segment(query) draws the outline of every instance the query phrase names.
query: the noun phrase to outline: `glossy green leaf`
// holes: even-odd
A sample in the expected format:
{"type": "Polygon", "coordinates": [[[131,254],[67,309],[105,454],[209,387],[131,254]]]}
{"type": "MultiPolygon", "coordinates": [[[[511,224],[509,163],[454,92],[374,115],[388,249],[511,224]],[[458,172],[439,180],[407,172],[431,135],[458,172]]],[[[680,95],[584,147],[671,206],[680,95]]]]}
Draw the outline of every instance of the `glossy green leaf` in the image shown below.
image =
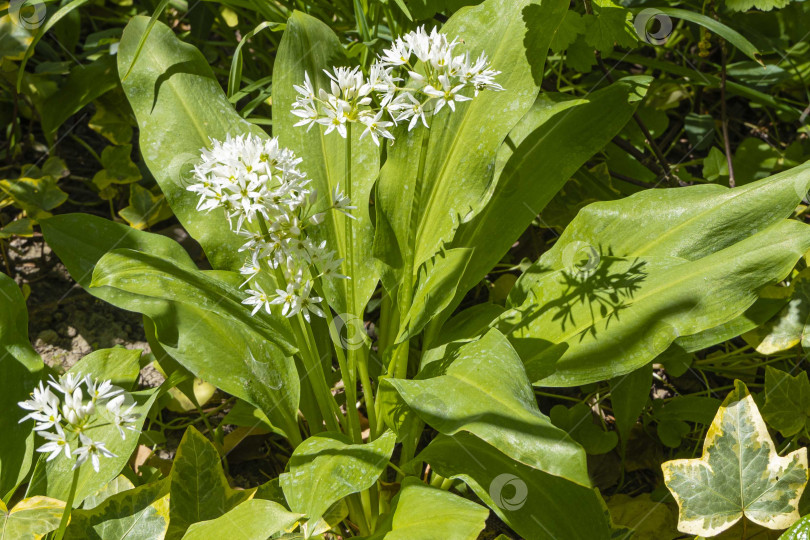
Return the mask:
{"type": "Polygon", "coordinates": [[[553,475],[566,478],[584,486],[590,486],[583,449],[562,430],[554,426],[546,416],[539,411],[532,389],[520,359],[504,337],[496,330],[490,330],[482,339],[461,346],[448,353],[444,360],[430,364],[416,380],[384,379],[383,386],[393,387],[405,404],[425,422],[441,433],[451,435],[464,431],[474,434],[518,462],[553,475]]]}
{"type": "Polygon", "coordinates": [[[758,327],[745,334],[743,338],[761,354],[770,355],[790,349],[801,343],[804,348],[810,341],[810,269],[805,269],[792,279],[788,290],[790,297],[788,302],[775,317],[758,327]]]}
{"type": "Polygon", "coordinates": [[[790,527],[787,531],[779,537],[779,540],[806,540],[810,535],[810,515],[804,516],[790,527]]]}
{"type": "Polygon", "coordinates": [[[125,490],[111,496],[92,509],[74,510],[71,515],[71,520],[65,535],[65,540],[162,540],[168,528],[169,518],[169,479],[160,481],[125,490]]]}
{"type": "Polygon", "coordinates": [[[632,24],[632,13],[625,7],[610,0],[594,0],[595,13],[585,15],[586,28],[584,35],[586,43],[601,52],[610,52],[615,45],[627,48],[632,48],[636,46],[638,40],[632,24]]]}
{"type": "Polygon", "coordinates": [[[280,483],[287,501],[292,510],[305,515],[309,522],[302,526],[306,537],[312,534],[315,525],[333,503],[347,496],[371,488],[385,469],[393,451],[395,440],[393,432],[387,432],[377,439],[367,444],[352,444],[345,435],[330,432],[313,436],[307,439],[294,450],[289,462],[289,471],[280,476],[280,483]]]}
{"type": "Polygon", "coordinates": [[[487,206],[469,222],[461,224],[452,243],[451,247],[468,247],[476,249],[458,287],[458,295],[447,311],[455,310],[465,293],[476,285],[498,262],[565,183],[585,161],[607,144],[621,129],[630,118],[645,94],[650,78],[630,76],[585,97],[576,100],[561,94],[543,94],[509,134],[506,142],[498,150],[495,173],[495,187],[487,206]],[[588,130],[580,129],[587,123],[588,130]]]}
{"type": "Polygon", "coordinates": [[[166,540],[181,539],[189,527],[193,524],[218,518],[252,497],[255,490],[236,490],[231,488],[223,472],[219,454],[213,444],[209,441],[191,425],[185,433],[176,454],[172,468],[170,486],[170,520],[166,540]]]}
{"type": "Polygon", "coordinates": [[[58,527],[64,510],[65,502],[46,497],[31,497],[19,502],[9,511],[4,503],[0,500],[0,540],[37,540],[58,527]]]}
{"type": "Polygon", "coordinates": [[[137,184],[130,184],[129,206],[126,207],[119,211],[119,215],[125,219],[133,227],[140,230],[148,228],[157,223],[171,217],[172,213],[162,194],[155,195],[147,189],[137,184]]]}
{"type": "Polygon", "coordinates": [[[619,201],[595,203],[582,210],[555,244],[519,280],[509,297],[509,310],[502,316],[499,326],[522,356],[531,379],[546,386],[570,386],[612,378],[635,370],[663,352],[675,339],[717,327],[738,317],[756,301],[760,288],[785,278],[799,258],[810,248],[810,230],[803,224],[785,219],[795,208],[810,180],[810,164],[733,190],[711,184],[671,190],[648,190],[619,201]]]}
{"type": "Polygon", "coordinates": [[[412,477],[407,477],[402,484],[402,488],[392,502],[392,513],[379,525],[376,533],[367,540],[413,540],[420,539],[465,540],[476,540],[480,532],[484,529],[488,511],[476,504],[451,493],[431,487],[412,477]]]}
{"type": "Polygon", "coordinates": [[[810,438],[810,382],[806,371],[801,370],[795,375],[776,369],[770,366],[766,366],[765,377],[765,403],[762,409],[762,415],[770,427],[779,431],[783,436],[788,438],[800,433],[804,433],[805,438],[810,438]]]}
{"type": "Polygon", "coordinates": [[[297,523],[301,515],[289,512],[281,505],[268,500],[252,499],[241,504],[218,518],[193,524],[184,536],[182,540],[206,540],[214,538],[228,538],[234,540],[265,540],[269,537],[289,529],[297,523]]]}
{"type": "Polygon", "coordinates": [[[30,470],[33,455],[34,437],[32,432],[33,424],[29,422],[20,424],[18,420],[26,414],[16,403],[26,400],[44,373],[44,364],[28,340],[28,314],[22,293],[13,279],[0,272],[0,373],[0,406],[4,412],[0,417],[0,431],[3,435],[0,439],[0,501],[6,499],[24,479],[30,470]]]}
{"type": "MultiPolygon", "coordinates": [[[[185,188],[192,183],[192,168],[200,159],[200,150],[210,144],[209,137],[223,141],[227,136],[253,133],[266,137],[263,131],[241,118],[228,101],[207,61],[196,48],[179,40],[167,25],[156,22],[143,45],[139,60],[122,84],[137,119],[140,130],[140,148],[145,162],[157,181],[179,221],[202,246],[213,267],[236,270],[243,264],[243,255],[236,250],[243,243],[237,235],[229,230],[223,210],[208,213],[196,211],[198,197],[185,188]]],[[[124,75],[132,64],[140,40],[148,28],[150,18],[139,16],[131,19],[125,30],[119,47],[118,60],[119,74],[124,75]]]]}
{"type": "Polygon", "coordinates": [[[0,193],[5,193],[22,209],[26,211],[33,219],[50,216],[49,211],[59,206],[67,200],[68,195],[57,186],[58,179],[48,175],[37,178],[22,177],[15,180],[0,180],[0,193]]]}
{"type": "Polygon", "coordinates": [[[702,458],[667,461],[662,466],[665,482],[678,504],[680,512],[678,530],[685,533],[712,537],[729,528],[744,517],[759,525],[772,529],[785,529],[799,519],[798,503],[808,480],[807,450],[802,448],[783,457],[778,455],[754,400],[743,383],[736,380],[735,388],[727,397],[720,408],[706,436],[702,458]]]}
{"type": "Polygon", "coordinates": [[[604,504],[597,491],[517,462],[491,445],[468,433],[461,432],[452,436],[439,435],[417,458],[426,462],[442,476],[461,480],[468,484],[479,498],[487,504],[499,517],[524,538],[555,540],[559,538],[573,539],[610,539],[610,525],[604,504]],[[560,517],[576,515],[578,519],[565,519],[560,517]]]}
{"type": "Polygon", "coordinates": [[[346,64],[347,60],[339,39],[327,25],[311,16],[295,11],[289,19],[277,53],[273,71],[273,118],[274,134],[278,135],[280,145],[290,148],[303,160],[300,167],[311,179],[320,197],[329,197],[338,186],[348,195],[357,209],[351,213],[357,220],[351,220],[339,212],[329,212],[315,233],[345,260],[344,274],[352,276],[351,280],[329,279],[324,283],[327,299],[336,312],[362,316],[364,308],[375,288],[379,278],[377,264],[372,255],[373,223],[368,204],[372,187],[379,171],[379,150],[368,136],[360,141],[362,130],[356,127],[351,134],[351,186],[346,183],[346,141],[336,133],[324,134],[325,127],[317,126],[309,130],[303,127],[293,127],[299,119],[290,113],[291,107],[298,95],[292,86],[303,84],[305,72],[309,75],[316,93],[322,88],[329,90],[329,80],[322,70],[346,64]],[[349,226],[352,231],[353,242],[347,243],[349,226]]]}
{"type": "Polygon", "coordinates": [[[243,306],[239,306],[232,286],[219,282],[198,270],[196,265],[180,245],[164,236],[144,232],[94,216],[69,214],[49,219],[41,226],[49,244],[59,256],[73,277],[91,294],[122,308],[143,313],[154,322],[158,341],[165,351],[196,376],[262,409],[273,422],[289,434],[298,431],[297,416],[300,382],[294,364],[281,350],[265,338],[272,337],[276,342],[281,335],[260,334],[244,323],[252,321],[243,306]],[[97,262],[113,249],[126,249],[146,253],[141,259],[161,263],[157,266],[143,266],[155,278],[175,283],[175,287],[157,291],[154,283],[136,271],[132,276],[145,287],[136,293],[113,287],[89,287],[97,262]],[[226,294],[204,302],[190,283],[197,283],[213,294],[226,294]]]}
{"type": "MultiPolygon", "coordinates": [[[[713,32],[732,44],[744,54],[761,65],[764,66],[759,57],[760,53],[754,45],[737,31],[718,20],[702,14],[683,9],[667,7],[654,8],[659,12],[671,17],[681,19],[695,23],[713,32]]],[[[739,6],[741,2],[785,2],[785,0],[727,0],[726,4],[736,10],[732,5],[736,4],[739,6]]]]}
{"type": "Polygon", "coordinates": [[[104,486],[92,495],[87,497],[84,501],[82,508],[86,510],[92,509],[98,506],[110,497],[121,492],[133,489],[135,487],[131,481],[123,474],[122,474],[104,486]]]}

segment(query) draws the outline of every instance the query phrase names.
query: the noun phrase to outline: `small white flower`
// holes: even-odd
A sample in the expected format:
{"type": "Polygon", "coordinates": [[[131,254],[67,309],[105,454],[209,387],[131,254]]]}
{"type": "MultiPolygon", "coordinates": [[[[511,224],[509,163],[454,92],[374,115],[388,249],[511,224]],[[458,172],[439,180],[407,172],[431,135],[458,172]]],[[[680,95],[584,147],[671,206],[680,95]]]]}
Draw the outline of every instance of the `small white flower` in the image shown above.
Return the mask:
{"type": "Polygon", "coordinates": [[[48,457],[46,461],[51,461],[57,457],[60,453],[64,453],[68,459],[71,457],[70,446],[67,440],[63,428],[57,424],[56,427],[56,433],[44,432],[40,433],[41,436],[49,441],[36,449],[39,452],[52,454],[48,457]]]}
{"type": "Polygon", "coordinates": [[[43,413],[52,409],[57,409],[59,404],[59,398],[40,382],[38,387],[35,387],[32,393],[32,399],[18,403],[19,407],[33,412],[23,417],[19,422],[20,423],[32,418],[38,413],[43,413]]]}
{"type": "Polygon", "coordinates": [[[445,104],[452,110],[455,111],[455,102],[470,101],[472,98],[458,94],[464,88],[464,84],[453,85],[448,76],[443,75],[438,78],[441,84],[440,90],[430,85],[425,87],[424,92],[428,95],[438,98],[437,104],[433,114],[437,114],[445,104]]]}
{"type": "Polygon", "coordinates": [[[368,115],[362,115],[361,120],[366,127],[366,128],[359,138],[362,139],[367,135],[371,135],[373,142],[378,146],[380,146],[379,137],[394,139],[393,135],[386,129],[394,124],[392,122],[380,120],[384,111],[380,110],[376,116],[368,115]]]}
{"type": "Polygon", "coordinates": [[[356,206],[351,205],[351,200],[340,190],[339,183],[334,189],[332,198],[333,202],[332,207],[347,216],[353,219],[357,219],[351,214],[351,210],[356,210],[356,206]]]}
{"type": "Polygon", "coordinates": [[[66,395],[70,394],[79,387],[79,385],[83,382],[80,376],[78,376],[72,373],[67,373],[57,381],[51,376],[48,382],[52,387],[66,395]]]}
{"type": "Polygon", "coordinates": [[[121,395],[107,403],[107,409],[113,416],[113,423],[117,428],[123,440],[125,437],[124,428],[134,431],[137,429],[132,425],[139,417],[139,415],[132,412],[137,404],[133,403],[130,406],[122,411],[121,408],[125,400],[125,396],[121,395]]]}
{"type": "Polygon", "coordinates": [[[242,304],[254,307],[250,315],[254,315],[263,307],[269,315],[271,312],[271,303],[269,297],[257,282],[254,289],[246,289],[249,297],[242,301],[242,304]]]}
{"type": "Polygon", "coordinates": [[[304,285],[299,297],[299,303],[298,308],[307,322],[311,322],[310,313],[314,314],[324,319],[325,316],[323,312],[316,304],[321,302],[323,298],[316,296],[311,296],[310,292],[312,285],[312,281],[307,281],[304,285]]]}
{"type": "Polygon", "coordinates": [[[291,317],[298,313],[300,309],[301,301],[296,289],[296,285],[292,283],[287,285],[286,290],[278,289],[276,291],[276,295],[270,303],[274,305],[282,305],[282,316],[291,317]]]}
{"type": "Polygon", "coordinates": [[[113,385],[110,380],[103,381],[99,384],[97,379],[94,381],[88,373],[84,379],[84,383],[88,391],[89,397],[94,401],[110,399],[124,392],[124,390],[113,385]]]}
{"type": "Polygon", "coordinates": [[[100,457],[117,457],[115,454],[108,450],[103,442],[92,440],[84,434],[81,432],[79,436],[82,446],[73,451],[73,455],[78,456],[72,469],[76,469],[90,459],[94,470],[99,473],[100,461],[100,457]]]}

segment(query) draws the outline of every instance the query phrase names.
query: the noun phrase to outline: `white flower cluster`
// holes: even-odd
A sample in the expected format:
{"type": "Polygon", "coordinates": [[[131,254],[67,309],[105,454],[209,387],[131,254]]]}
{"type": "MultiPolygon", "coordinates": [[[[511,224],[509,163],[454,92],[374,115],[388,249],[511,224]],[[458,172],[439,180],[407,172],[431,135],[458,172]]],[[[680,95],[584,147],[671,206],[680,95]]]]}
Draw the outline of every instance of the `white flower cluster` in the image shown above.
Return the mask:
{"type": "Polygon", "coordinates": [[[370,135],[378,147],[380,138],[394,139],[388,128],[400,122],[408,122],[408,130],[413,129],[419,121],[428,128],[426,115],[438,113],[445,105],[454,112],[456,103],[471,100],[483,90],[504,90],[494,79],[501,72],[493,70],[485,52],[474,60],[467,54],[453,54],[459,43],[457,39],[451,40],[435,28],[428,34],[423,26],[416,30],[396,39],[371,67],[367,78],[356,68],[334,67],[332,71],[324,70],[330,80],[331,92],[319,88],[317,97],[307,72],[302,86],[293,86],[299,94],[291,112],[302,119],[294,125],[310,128],[317,123],[326,126],[326,134],[336,130],[343,138],[347,137],[347,123],[359,123],[366,127],[360,138],[370,135]],[[416,60],[422,63],[418,72],[416,60]],[[391,120],[384,120],[384,112],[391,120]]]}
{"type": "Polygon", "coordinates": [[[246,239],[240,250],[249,254],[241,273],[247,278],[241,286],[252,285],[246,290],[250,296],[242,303],[253,307],[252,315],[263,307],[270,314],[272,305],[282,305],[282,315],[289,317],[301,313],[308,322],[311,313],[323,317],[323,312],[317,305],[323,299],[312,294],[314,279],[325,276],[346,278],[338,273],[342,260],[335,257],[335,252],[328,250],[325,242],[317,243],[308,235],[308,228],[322,223],[325,211],[333,209],[352,217],[350,211],[356,209],[337,187],[332,195],[331,205],[327,208],[317,208],[317,191],[308,187],[310,180],[297,168],[302,158],[296,158],[291,150],[279,147],[277,138],[266,140],[254,135],[241,135],[234,138],[229,135],[224,142],[212,140],[212,149],[202,149],[202,161],[194,169],[196,183],[186,188],[200,196],[197,210],[225,209],[232,230],[246,239]],[[285,282],[272,294],[266,293],[255,278],[270,269],[283,276],[285,282]]]}
{"type": "Polygon", "coordinates": [[[134,402],[124,409],[127,396],[123,389],[116,387],[108,380],[100,383],[87,375],[83,377],[69,373],[56,380],[51,377],[46,387],[42,382],[33,390],[31,399],[19,403],[20,407],[31,412],[21,419],[20,423],[32,418],[36,423],[34,430],[48,442],[38,448],[37,452],[50,453],[46,461],[51,461],[63,453],[67,459],[75,459],[74,470],[90,459],[95,472],[99,472],[100,457],[117,457],[107,449],[105,443],[91,439],[92,429],[111,423],[117,427],[123,440],[125,436],[124,429],[136,430],[132,425],[140,415],[133,414],[134,402]],[[102,415],[101,406],[106,410],[106,415],[102,415]],[[77,445],[71,453],[71,444],[77,445]],[[62,395],[53,392],[51,387],[62,395]]]}

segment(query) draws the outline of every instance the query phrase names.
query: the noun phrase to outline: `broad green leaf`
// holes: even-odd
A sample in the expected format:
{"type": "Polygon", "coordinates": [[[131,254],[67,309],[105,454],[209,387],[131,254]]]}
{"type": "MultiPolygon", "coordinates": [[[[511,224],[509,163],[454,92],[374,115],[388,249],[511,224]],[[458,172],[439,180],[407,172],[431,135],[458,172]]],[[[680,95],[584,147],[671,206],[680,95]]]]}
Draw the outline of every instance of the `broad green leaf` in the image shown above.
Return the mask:
{"type": "MultiPolygon", "coordinates": [[[[91,294],[116,306],[145,314],[154,322],[157,339],[165,351],[196,376],[262,409],[273,422],[289,434],[299,432],[296,419],[300,389],[298,375],[292,360],[285,357],[282,351],[267,340],[267,331],[261,335],[242,322],[207,309],[198,292],[184,278],[194,278],[190,281],[213,287],[215,291],[233,291],[226,283],[213,283],[212,278],[199,272],[196,265],[180,245],[164,236],[138,231],[126,226],[88,215],[68,214],[48,219],[42,228],[48,242],[73,277],[91,294]],[[105,255],[116,248],[148,253],[151,260],[160,259],[162,268],[171,268],[171,272],[159,274],[162,278],[176,283],[177,287],[162,292],[168,296],[148,296],[110,287],[89,287],[97,262],[105,255]]],[[[210,297],[207,303],[209,308],[224,309],[215,305],[221,298],[210,297]]],[[[146,282],[147,291],[155,287],[136,273],[135,277],[146,282]]],[[[236,316],[238,306],[231,304],[231,314],[236,316]]],[[[234,303],[234,292],[226,294],[234,303]]]]}
{"type": "Polygon", "coordinates": [[[640,415],[649,398],[652,385],[652,364],[640,368],[624,376],[616,378],[610,380],[610,396],[612,411],[622,444],[622,448],[625,448],[632,428],[637,422],[640,415]]]}
{"type": "Polygon", "coordinates": [[[584,34],[586,43],[601,52],[610,52],[615,45],[627,48],[632,48],[636,46],[638,41],[632,22],[632,13],[628,9],[609,0],[593,0],[596,13],[585,15],[586,30],[584,34]]]}
{"type": "Polygon", "coordinates": [[[663,352],[677,338],[715,328],[740,316],[757,300],[759,289],[785,278],[799,257],[810,248],[810,230],[803,224],[785,219],[795,208],[810,180],[810,164],[734,190],[712,185],[666,190],[647,190],[619,201],[595,203],[582,210],[555,244],[517,281],[499,325],[521,355],[532,380],[547,386],[570,386],[612,378],[635,370],[663,352]]]}
{"type": "Polygon", "coordinates": [[[20,424],[19,419],[25,416],[24,412],[16,403],[26,400],[44,374],[44,364],[28,340],[28,316],[25,301],[19,288],[13,279],[0,272],[0,373],[0,407],[4,412],[0,417],[0,431],[3,435],[0,439],[0,500],[5,500],[25,478],[30,469],[33,455],[34,437],[32,432],[33,424],[29,422],[20,424]]]}
{"type": "Polygon", "coordinates": [[[120,211],[119,215],[125,219],[133,227],[137,229],[142,230],[171,217],[172,213],[165,200],[164,195],[160,194],[156,195],[152,194],[148,189],[144,188],[134,182],[130,186],[129,205],[120,211]]]}
{"type": "Polygon", "coordinates": [[[488,511],[476,504],[451,493],[424,484],[414,477],[407,477],[402,484],[402,488],[392,502],[392,512],[378,527],[378,531],[367,540],[426,540],[430,539],[455,540],[476,540],[480,532],[484,529],[488,511]]]}
{"type": "Polygon", "coordinates": [[[88,104],[100,96],[118,86],[118,79],[116,71],[116,60],[114,55],[103,55],[91,62],[76,65],[62,81],[59,90],[45,100],[40,109],[40,115],[42,119],[42,128],[46,139],[52,140],[61,125],[88,104]]]}
{"type": "Polygon", "coordinates": [[[97,262],[89,288],[108,287],[136,295],[167,300],[174,302],[195,305],[200,308],[234,320],[252,328],[287,352],[294,352],[292,335],[286,319],[278,314],[272,315],[260,312],[254,317],[241,302],[247,295],[225,282],[213,278],[201,271],[191,271],[158,257],[142,252],[124,248],[111,250],[97,262]]]}
{"type": "Polygon", "coordinates": [[[803,432],[805,438],[810,438],[810,383],[807,372],[801,369],[796,376],[766,365],[765,378],[765,403],[762,409],[762,415],[770,427],[779,431],[783,436],[788,438],[803,432]]]}
{"type": "Polygon", "coordinates": [[[486,207],[468,223],[461,224],[452,243],[451,247],[468,247],[476,249],[458,287],[456,298],[446,312],[452,312],[458,305],[466,292],[474,287],[498,262],[565,183],[585,161],[607,144],[621,129],[630,118],[645,94],[649,78],[631,76],[580,99],[575,99],[559,94],[543,94],[508,136],[506,143],[501,146],[497,155],[494,191],[486,207]],[[580,129],[587,122],[588,130],[580,129]]]}
{"type": "Polygon", "coordinates": [[[614,524],[628,527],[633,530],[632,536],[624,536],[621,540],[673,540],[681,536],[677,529],[677,519],[673,510],[666,504],[652,499],[648,492],[635,497],[622,494],[613,495],[607,502],[612,520],[614,524]]]}
{"type": "Polygon", "coordinates": [[[554,425],[569,434],[571,438],[580,444],[588,454],[597,455],[606,453],[615,448],[618,442],[618,434],[614,431],[606,431],[594,424],[593,413],[590,406],[585,403],[579,403],[569,409],[562,405],[556,405],[549,411],[549,418],[554,425]]]}
{"type": "MultiPolygon", "coordinates": [[[[483,209],[492,186],[493,163],[504,139],[531,107],[538,94],[549,43],[565,14],[568,4],[562,1],[538,2],[531,0],[488,0],[479,5],[458,10],[441,29],[451,38],[460,38],[459,52],[469,52],[473,58],[485,50],[495,69],[502,71],[497,80],[506,89],[501,92],[482,92],[473,100],[460,106],[454,114],[447,111],[430,118],[430,129],[422,128],[407,132],[404,126],[396,130],[397,143],[388,147],[386,162],[377,185],[377,226],[373,251],[394,273],[382,276],[389,293],[400,283],[414,282],[419,267],[434,256],[445,242],[449,242],[461,223],[469,220],[483,209]],[[424,152],[424,175],[418,179],[420,156],[424,152]]],[[[399,303],[407,305],[412,299],[402,297],[399,303]]],[[[403,295],[411,288],[406,284],[403,295]]]]}
{"type": "Polygon", "coordinates": [[[795,523],[783,534],[779,538],[779,540],[806,540],[810,535],[810,515],[805,515],[800,520],[795,523]]]}
{"type": "Polygon", "coordinates": [[[810,269],[803,269],[791,282],[789,290],[790,294],[790,300],[773,319],[743,335],[743,338],[761,354],[770,355],[790,349],[800,344],[806,346],[810,336],[810,328],[808,324],[810,320],[810,269]]]}
{"type": "Polygon", "coordinates": [[[112,184],[130,184],[139,181],[142,176],[138,166],[131,160],[132,144],[128,144],[120,146],[108,146],[102,151],[101,160],[104,169],[96,173],[93,178],[93,183],[101,190],[112,184]]]}
{"type": "Polygon", "coordinates": [[[128,391],[132,389],[136,382],[139,374],[139,360],[143,351],[136,349],[127,349],[120,347],[97,350],[87,355],[71,367],[68,372],[83,376],[89,374],[94,378],[101,380],[110,380],[116,385],[128,391]]]}
{"type": "Polygon", "coordinates": [[[496,330],[490,330],[484,337],[477,341],[462,345],[449,353],[444,360],[432,363],[422,371],[418,380],[384,379],[383,386],[392,387],[412,411],[433,428],[446,435],[452,435],[462,431],[472,433],[515,460],[549,474],[566,478],[584,486],[590,486],[585,463],[585,452],[564,431],[556,427],[539,410],[529,381],[519,358],[506,339],[496,330]]]}
{"type": "Polygon", "coordinates": [[[38,496],[24,499],[18,503],[9,511],[4,503],[0,500],[0,540],[38,540],[59,526],[65,503],[55,499],[38,496]]]}
{"type": "Polygon", "coordinates": [[[236,490],[231,488],[223,472],[219,454],[213,444],[191,425],[184,435],[176,454],[172,468],[170,486],[170,519],[166,539],[173,540],[181,538],[192,524],[218,518],[244,502],[252,498],[255,490],[236,490]]]}
{"type": "Polygon", "coordinates": [[[610,539],[610,525],[603,502],[597,491],[517,462],[497,449],[471,434],[461,432],[452,436],[439,435],[417,458],[426,462],[442,476],[462,480],[506,523],[524,538],[554,540],[559,539],[610,539]],[[565,518],[576,515],[576,519],[565,518]]]}
{"type": "Polygon", "coordinates": [[[325,136],[323,127],[317,125],[310,130],[292,125],[300,119],[291,114],[291,106],[298,96],[292,85],[301,85],[307,72],[317,93],[319,88],[329,90],[329,80],[322,70],[346,64],[347,60],[339,39],[327,25],[311,16],[295,11],[289,19],[278,50],[273,70],[273,127],[281,145],[290,148],[303,160],[299,167],[312,179],[320,197],[329,197],[337,186],[350,196],[357,209],[351,212],[356,219],[351,220],[339,212],[329,212],[315,232],[323,240],[345,260],[344,274],[351,276],[350,280],[330,279],[325,282],[325,291],[330,304],[337,312],[362,316],[365,306],[375,289],[379,276],[377,264],[372,255],[374,228],[368,204],[372,187],[379,171],[379,150],[369,137],[359,140],[362,130],[357,126],[352,130],[351,149],[351,186],[346,181],[346,140],[335,133],[325,136]],[[347,243],[349,226],[352,231],[353,242],[347,243]]]}
{"type": "Polygon", "coordinates": [[[71,515],[71,520],[65,535],[65,540],[162,540],[168,528],[169,518],[169,480],[165,479],[114,494],[92,509],[74,510],[71,515]]]}
{"type": "Polygon", "coordinates": [[[351,444],[347,436],[337,433],[324,433],[310,437],[296,448],[289,462],[289,471],[280,476],[280,483],[291,510],[305,515],[308,521],[302,527],[306,538],[311,535],[318,521],[332,504],[347,496],[370,488],[384,471],[394,449],[395,437],[392,432],[387,432],[379,438],[367,444],[351,444]]]}
{"type": "Polygon", "coordinates": [[[68,195],[57,186],[58,178],[46,175],[38,178],[21,177],[15,180],[0,180],[0,192],[8,195],[21,209],[25,210],[30,217],[37,218],[50,216],[49,211],[59,206],[67,200],[68,195]]]}
{"type": "Polygon", "coordinates": [[[95,493],[85,499],[82,508],[86,510],[92,509],[98,506],[110,497],[121,492],[134,489],[134,484],[123,474],[122,474],[104,486],[95,493]]]}
{"type": "Polygon", "coordinates": [[[218,518],[193,524],[184,536],[182,540],[208,540],[214,538],[228,538],[234,540],[265,540],[270,536],[288,530],[297,523],[301,515],[289,512],[281,505],[268,500],[252,499],[241,504],[218,518]]]}
{"type": "MultiPolygon", "coordinates": [[[[228,101],[204,56],[193,46],[180,41],[166,25],[156,21],[143,45],[139,60],[122,84],[137,119],[140,130],[140,148],[145,162],[155,178],[178,219],[194,238],[199,241],[214,268],[237,270],[242,265],[244,256],[236,251],[243,243],[237,235],[229,230],[224,211],[198,212],[196,208],[198,197],[185,189],[192,183],[192,168],[200,159],[200,150],[210,144],[209,137],[219,140],[245,133],[251,133],[266,137],[263,131],[241,118],[228,101]]],[[[125,30],[119,47],[118,60],[119,74],[123,76],[130,67],[142,36],[147,29],[150,18],[139,16],[131,19],[125,30]]]]}
{"type": "Polygon", "coordinates": [[[783,457],[779,456],[754,400],[743,383],[736,380],[734,390],[726,397],[706,435],[702,458],[667,461],[662,466],[665,482],[679,506],[679,531],[689,534],[713,536],[729,528],[744,517],[757,524],[770,529],[785,529],[799,519],[798,502],[808,481],[807,450],[802,448],[783,457]]]}

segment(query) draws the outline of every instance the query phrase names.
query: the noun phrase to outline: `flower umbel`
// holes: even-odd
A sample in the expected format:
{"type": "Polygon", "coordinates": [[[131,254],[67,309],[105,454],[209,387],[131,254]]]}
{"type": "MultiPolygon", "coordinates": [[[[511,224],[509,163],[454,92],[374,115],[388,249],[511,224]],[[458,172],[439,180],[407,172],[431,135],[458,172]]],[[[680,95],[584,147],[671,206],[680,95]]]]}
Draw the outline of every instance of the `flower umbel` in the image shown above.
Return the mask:
{"type": "Polygon", "coordinates": [[[68,373],[57,380],[51,377],[46,387],[42,382],[33,390],[31,399],[19,403],[20,408],[31,412],[21,419],[20,423],[33,418],[36,423],[34,430],[48,442],[37,448],[38,452],[50,454],[46,461],[54,460],[62,453],[68,459],[76,459],[73,468],[78,468],[89,459],[95,471],[99,471],[100,457],[116,457],[106,447],[104,442],[92,439],[89,433],[94,428],[112,423],[118,427],[121,437],[125,439],[123,428],[135,431],[134,423],[140,416],[132,412],[135,405],[130,396],[107,380],[99,382],[88,375],[84,377],[68,373]],[[131,403],[122,413],[121,407],[127,400],[131,403]],[[100,412],[105,404],[108,415],[100,412]]]}
{"type": "Polygon", "coordinates": [[[484,90],[502,91],[503,87],[494,80],[500,71],[493,70],[485,52],[473,60],[468,53],[456,54],[455,50],[459,43],[457,39],[450,40],[435,28],[427,33],[423,26],[393,41],[391,47],[384,50],[370,69],[368,77],[364,77],[358,68],[335,67],[324,71],[329,78],[330,92],[322,88],[316,93],[307,72],[303,84],[293,86],[299,95],[291,111],[301,119],[295,126],[306,126],[309,131],[315,123],[326,126],[326,134],[336,131],[343,137],[347,136],[346,123],[358,123],[366,127],[360,138],[370,135],[375,144],[380,145],[380,139],[394,139],[388,128],[400,122],[407,122],[410,131],[420,122],[428,128],[426,114],[436,114],[445,106],[454,112],[457,103],[471,100],[484,90]],[[382,119],[385,112],[391,121],[382,119]]]}
{"type": "MultiPolygon", "coordinates": [[[[341,262],[327,247],[325,242],[317,243],[310,236],[311,229],[321,223],[326,210],[337,210],[352,218],[350,211],[356,209],[339,189],[335,190],[332,203],[327,208],[319,202],[316,191],[309,186],[310,181],[298,167],[301,161],[288,149],[279,147],[277,138],[266,140],[254,135],[242,135],[235,137],[228,136],[224,142],[212,140],[212,148],[202,150],[202,162],[195,167],[196,183],[187,189],[199,195],[198,211],[224,208],[232,230],[244,238],[245,242],[239,250],[246,252],[248,256],[241,270],[248,296],[242,303],[252,307],[253,316],[263,309],[269,314],[273,305],[280,305],[283,316],[290,317],[300,313],[308,320],[311,312],[323,317],[323,311],[316,306],[323,298],[310,294],[317,279],[325,276],[346,277],[334,272],[341,262]],[[271,271],[277,283],[275,288],[262,288],[260,276],[271,271]]],[[[359,71],[338,70],[331,81],[332,90],[346,96],[357,96],[366,91],[356,88],[359,71]]],[[[344,129],[346,120],[338,106],[329,118],[312,120],[328,126],[327,130],[344,129]]],[[[298,88],[300,93],[314,93],[307,77],[303,86],[298,88]]],[[[385,122],[378,122],[374,136],[385,136],[385,122]]],[[[310,118],[302,112],[299,116],[310,118]]]]}

